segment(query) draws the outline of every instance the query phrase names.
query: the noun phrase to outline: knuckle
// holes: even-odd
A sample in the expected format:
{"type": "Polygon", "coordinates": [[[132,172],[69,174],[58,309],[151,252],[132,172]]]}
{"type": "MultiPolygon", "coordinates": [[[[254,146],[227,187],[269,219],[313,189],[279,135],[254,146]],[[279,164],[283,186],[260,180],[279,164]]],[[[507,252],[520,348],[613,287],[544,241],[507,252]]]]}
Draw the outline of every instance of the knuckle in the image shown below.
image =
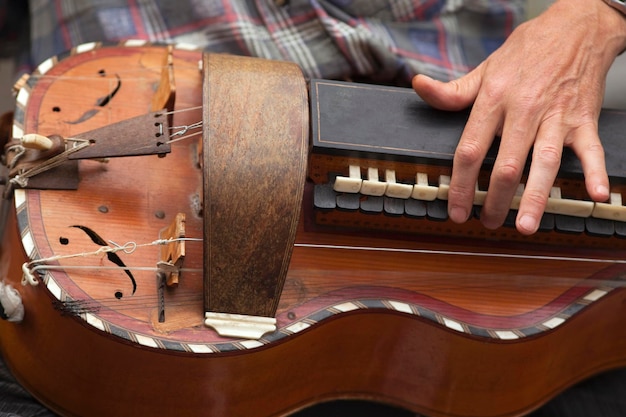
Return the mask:
{"type": "Polygon", "coordinates": [[[524,114],[533,115],[540,113],[545,106],[545,98],[539,93],[537,94],[528,94],[521,97],[518,101],[517,105],[519,106],[518,111],[524,112],[524,114]]]}
{"type": "Polygon", "coordinates": [[[537,189],[528,188],[524,191],[522,205],[524,205],[527,210],[534,212],[543,212],[548,200],[548,194],[542,191],[537,189]],[[533,209],[529,209],[532,207],[533,209]]]}
{"type": "Polygon", "coordinates": [[[465,185],[458,184],[449,188],[448,196],[448,200],[451,201],[457,202],[461,204],[472,199],[474,192],[474,188],[465,186],[465,185]]]}
{"type": "Polygon", "coordinates": [[[599,155],[603,155],[604,153],[604,149],[601,143],[596,141],[595,141],[588,143],[586,151],[590,153],[598,154],[599,155]]]}
{"type": "Polygon", "coordinates": [[[516,186],[519,182],[522,172],[522,165],[519,161],[515,160],[508,160],[510,161],[505,161],[497,165],[494,169],[492,175],[495,180],[507,187],[516,186]]]}
{"type": "Polygon", "coordinates": [[[459,144],[455,152],[455,163],[462,166],[471,166],[477,163],[482,162],[483,157],[483,153],[482,148],[478,142],[470,140],[467,140],[460,143],[459,144]]]}
{"type": "Polygon", "coordinates": [[[533,156],[534,160],[538,162],[543,165],[551,166],[558,166],[560,163],[562,155],[562,148],[558,146],[550,145],[545,145],[535,151],[533,156]]]}
{"type": "Polygon", "coordinates": [[[492,79],[491,78],[490,82],[484,84],[482,91],[485,100],[491,103],[496,103],[501,101],[504,96],[504,91],[506,91],[506,83],[503,81],[492,79]]]}

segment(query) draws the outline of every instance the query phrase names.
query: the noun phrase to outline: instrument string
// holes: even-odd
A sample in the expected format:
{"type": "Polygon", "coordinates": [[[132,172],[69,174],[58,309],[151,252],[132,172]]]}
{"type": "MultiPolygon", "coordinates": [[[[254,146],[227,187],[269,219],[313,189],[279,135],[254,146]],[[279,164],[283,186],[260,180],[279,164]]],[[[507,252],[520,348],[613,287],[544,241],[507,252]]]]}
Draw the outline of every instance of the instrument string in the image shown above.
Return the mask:
{"type": "MultiPolygon", "coordinates": [[[[183,113],[189,111],[203,110],[203,106],[201,105],[198,106],[196,106],[179,109],[178,109],[168,112],[163,113],[167,115],[174,114],[183,113]]],[[[201,125],[201,122],[197,122],[200,123],[201,125]]]]}
{"type": "MultiPolygon", "coordinates": [[[[159,297],[157,293],[150,295],[135,295],[118,299],[114,297],[102,298],[74,299],[61,302],[59,308],[75,314],[91,312],[96,312],[102,308],[111,308],[120,311],[126,311],[139,310],[158,306],[158,299],[159,297]]],[[[175,307],[184,307],[197,305],[202,302],[203,297],[201,292],[194,292],[187,290],[183,291],[177,291],[175,298],[169,299],[168,297],[167,304],[168,308],[175,307]]]]}
{"type": "MultiPolygon", "coordinates": [[[[174,126],[168,128],[173,133],[170,133],[170,138],[166,143],[173,143],[185,140],[194,137],[196,137],[202,134],[202,131],[187,134],[187,132],[203,128],[203,121],[201,120],[194,123],[188,125],[174,126]]],[[[180,113],[189,111],[200,110],[202,109],[202,106],[196,106],[183,109],[175,110],[170,112],[164,113],[167,115],[180,113]]]]}
{"type": "Polygon", "coordinates": [[[166,142],[170,144],[174,143],[197,137],[201,135],[203,133],[201,132],[198,132],[194,133],[190,133],[192,134],[182,136],[176,139],[170,140],[166,142]]]}
{"type": "MultiPolygon", "coordinates": [[[[194,238],[169,238],[167,239],[158,239],[148,243],[138,244],[132,241],[128,242],[123,245],[119,245],[112,241],[109,240],[110,246],[102,246],[97,250],[89,252],[85,252],[63,255],[57,255],[50,257],[33,260],[27,263],[28,267],[38,264],[44,264],[61,260],[79,257],[96,256],[108,253],[115,253],[119,251],[122,251],[127,254],[133,253],[137,248],[151,246],[160,246],[183,241],[202,241],[202,239],[194,238]]],[[[115,267],[118,269],[121,267],[115,267]]]]}
{"type": "MultiPolygon", "coordinates": [[[[160,246],[183,241],[202,241],[202,239],[192,238],[170,238],[166,239],[158,239],[151,242],[140,244],[130,241],[122,245],[117,244],[113,241],[109,241],[110,245],[106,246],[101,246],[98,250],[87,252],[80,252],[71,254],[59,255],[32,260],[23,264],[22,269],[23,275],[22,280],[22,284],[38,285],[38,281],[35,277],[34,272],[45,269],[56,269],[55,265],[49,265],[49,263],[72,258],[95,256],[122,251],[127,254],[131,254],[141,247],[156,246],[160,246]]],[[[107,267],[97,266],[62,266],[61,268],[69,269],[73,268],[78,269],[107,269],[107,267]]],[[[131,268],[120,266],[110,268],[117,270],[131,270],[131,268]]],[[[140,271],[142,267],[133,267],[140,271]]],[[[155,266],[153,270],[158,270],[155,266]]]]}
{"type": "MultiPolygon", "coordinates": [[[[442,255],[472,257],[495,258],[530,260],[571,262],[580,263],[626,264],[626,260],[622,259],[606,258],[575,257],[548,255],[540,255],[516,253],[483,252],[475,251],[447,250],[408,248],[397,248],[377,246],[360,246],[302,243],[294,243],[294,247],[317,249],[346,250],[356,251],[389,252],[429,255],[442,255]]],[[[196,242],[203,242],[202,238],[186,237],[188,238],[178,238],[158,239],[151,242],[141,244],[131,241],[121,245],[109,240],[110,245],[101,247],[94,251],[60,255],[32,260],[26,264],[29,268],[37,266],[39,270],[49,265],[41,265],[60,260],[81,257],[94,256],[121,251],[127,254],[132,254],[139,247],[160,246],[183,241],[196,242]]],[[[92,268],[103,268],[98,265],[92,268]]],[[[110,267],[118,270],[121,267],[110,267]]],[[[87,268],[85,265],[80,268],[87,268]]]]}
{"type": "MultiPolygon", "coordinates": [[[[376,252],[403,253],[422,255],[437,255],[470,257],[511,259],[539,261],[555,261],[571,263],[587,263],[611,265],[618,264],[622,265],[626,264],[626,260],[610,258],[605,259],[599,258],[525,254],[519,253],[505,253],[470,251],[409,248],[401,248],[362,246],[339,245],[304,243],[295,243],[293,247],[298,248],[376,252]]],[[[47,270],[121,270],[158,272],[157,266],[128,266],[76,265],[54,265],[50,262],[74,258],[82,258],[90,256],[98,256],[110,252],[114,253],[121,251],[127,254],[132,254],[139,248],[144,247],[165,245],[181,241],[198,242],[203,242],[202,238],[190,238],[178,238],[158,239],[151,242],[140,244],[131,241],[121,245],[109,240],[110,246],[104,246],[94,251],[52,256],[47,258],[41,258],[25,263],[25,267],[32,273],[47,270]]],[[[180,271],[197,273],[202,272],[202,268],[181,268],[180,271]]],[[[605,280],[607,284],[613,284],[626,285],[623,280],[605,280]]],[[[578,279],[565,277],[560,280],[574,281],[578,279]]],[[[552,277],[549,281],[553,284],[556,277],[552,277]]],[[[394,274],[398,272],[387,271],[394,274]]],[[[546,281],[542,277],[542,282],[546,281]]]]}
{"type": "MultiPolygon", "coordinates": [[[[400,252],[423,255],[435,255],[551,261],[611,264],[625,264],[626,260],[614,259],[580,258],[561,256],[496,253],[467,251],[379,247],[298,243],[293,246],[299,248],[329,250],[400,252]]],[[[31,261],[28,265],[31,275],[40,271],[82,271],[95,270],[106,271],[123,270],[152,272],[156,273],[159,269],[155,266],[136,266],[68,265],[48,264],[58,260],[89,256],[96,256],[110,251],[114,252],[121,251],[130,255],[141,247],[162,245],[184,240],[195,242],[203,242],[200,238],[159,239],[143,244],[132,242],[120,245],[110,241],[111,245],[95,251],[49,257],[31,261]]],[[[126,296],[122,298],[115,297],[70,299],[57,302],[58,308],[70,314],[78,314],[96,312],[102,308],[110,308],[120,311],[129,311],[159,306],[159,296],[156,290],[153,294],[126,296]]],[[[435,288],[429,289],[430,293],[444,294],[451,291],[484,289],[490,287],[489,282],[496,284],[501,280],[501,276],[486,276],[479,274],[429,273],[427,279],[437,284],[435,288]],[[450,274],[454,275],[454,282],[446,281],[450,274]]],[[[518,287],[528,290],[534,288],[542,288],[549,285],[562,285],[570,287],[597,287],[602,286],[614,288],[626,287],[626,281],[618,279],[604,280],[600,279],[588,280],[563,276],[559,277],[552,277],[548,280],[540,276],[508,274],[507,280],[514,281],[518,287]]],[[[175,288],[171,291],[167,301],[167,307],[199,306],[202,302],[203,296],[202,291],[175,288]]],[[[407,272],[390,270],[378,272],[382,278],[387,277],[395,279],[404,274],[410,280],[414,275],[414,271],[407,272]]],[[[203,268],[181,268],[179,271],[197,284],[196,274],[202,274],[203,268]]],[[[306,280],[308,275],[321,273],[318,271],[309,271],[304,268],[289,272],[293,278],[306,280]]],[[[328,269],[321,272],[339,277],[346,271],[328,269]]],[[[385,285],[385,280],[381,279],[380,285],[385,285]]]]}
{"type": "MultiPolygon", "coordinates": [[[[146,69],[153,69],[157,75],[166,66],[154,66],[147,68],[143,67],[140,69],[116,70],[111,73],[105,71],[92,75],[75,76],[59,75],[58,76],[46,74],[33,75],[37,80],[64,81],[71,81],[82,80],[90,82],[92,84],[97,81],[105,82],[110,91],[118,82],[131,83],[135,82],[146,83],[146,69]],[[132,75],[137,73],[137,77],[132,75]]],[[[174,126],[169,128],[170,132],[170,139],[167,143],[174,143],[196,137],[201,135],[202,131],[186,134],[187,132],[202,128],[202,120],[188,125],[174,126]]],[[[201,110],[203,105],[177,109],[163,113],[166,115],[180,114],[185,112],[201,110]]],[[[82,140],[79,138],[69,138],[65,140],[82,140]]],[[[51,168],[44,168],[45,171],[51,168]]],[[[184,62],[178,65],[184,65],[184,62]]],[[[31,176],[37,174],[33,173],[31,176]]]]}
{"type": "MultiPolygon", "coordinates": [[[[45,160],[41,163],[17,175],[10,179],[11,183],[17,184],[21,187],[27,187],[28,179],[34,176],[59,166],[68,161],[70,155],[88,146],[89,146],[89,141],[81,141],[81,142],[50,158],[45,160]]],[[[20,157],[23,153],[19,152],[16,156],[16,158],[20,157]]]]}
{"type": "MultiPolygon", "coordinates": [[[[203,125],[202,120],[188,125],[175,126],[169,127],[170,132],[170,138],[166,143],[170,144],[199,136],[204,132],[201,131],[195,132],[187,134],[186,133],[197,129],[201,129],[203,125]]],[[[166,115],[201,109],[201,106],[194,106],[196,107],[191,107],[163,113],[166,115]]],[[[74,137],[64,139],[68,141],[84,142],[88,139],[74,137]]],[[[79,147],[74,147],[70,153],[81,149],[90,144],[88,143],[79,147]]],[[[31,174],[30,177],[39,173],[42,171],[31,174]]],[[[64,158],[59,164],[65,161],[68,158],[64,158]]],[[[69,154],[67,151],[63,154],[69,154]]],[[[49,159],[46,164],[51,160],[49,159]]]]}
{"type": "Polygon", "coordinates": [[[352,250],[363,251],[372,251],[395,252],[410,253],[432,255],[445,255],[483,257],[517,259],[556,261],[591,263],[620,264],[626,264],[626,260],[616,259],[608,259],[546,255],[515,254],[507,253],[485,252],[423,249],[375,247],[340,245],[312,244],[297,243],[293,246],[299,247],[316,248],[352,250]]]}
{"type": "Polygon", "coordinates": [[[169,129],[180,129],[180,130],[170,135],[170,139],[166,142],[170,144],[186,140],[190,138],[194,138],[202,135],[203,131],[194,132],[189,134],[183,134],[190,130],[197,129],[202,127],[202,122],[200,121],[188,126],[181,126],[169,129]]]}

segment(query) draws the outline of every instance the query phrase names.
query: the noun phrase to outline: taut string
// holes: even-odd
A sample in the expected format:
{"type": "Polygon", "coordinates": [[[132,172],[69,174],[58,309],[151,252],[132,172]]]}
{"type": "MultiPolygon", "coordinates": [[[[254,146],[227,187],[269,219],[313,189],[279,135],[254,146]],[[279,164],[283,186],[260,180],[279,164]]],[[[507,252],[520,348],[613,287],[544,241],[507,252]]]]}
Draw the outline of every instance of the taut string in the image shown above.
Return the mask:
{"type": "Polygon", "coordinates": [[[300,244],[296,243],[295,247],[321,248],[330,249],[339,249],[369,251],[398,252],[422,254],[441,255],[472,256],[477,257],[487,257],[517,259],[539,260],[556,261],[579,262],[594,263],[617,264],[626,264],[626,260],[572,257],[545,255],[511,254],[503,253],[479,252],[444,250],[420,249],[391,248],[369,247],[359,246],[337,245],[307,244],[300,244]]]}
{"type": "MultiPolygon", "coordinates": [[[[94,256],[121,251],[127,254],[132,254],[138,247],[160,246],[181,241],[202,241],[202,239],[194,238],[171,238],[167,239],[158,239],[148,243],[138,244],[134,242],[128,242],[123,245],[119,245],[109,240],[110,246],[101,246],[98,250],[64,255],[56,255],[51,257],[34,260],[23,264],[22,269],[23,273],[22,284],[39,285],[34,273],[39,270],[52,269],[108,269],[107,267],[97,266],[59,266],[49,265],[50,262],[55,262],[60,260],[83,257],[94,256]]],[[[117,266],[109,269],[122,270],[130,270],[134,269],[141,270],[146,270],[141,267],[130,268],[117,266]]],[[[156,267],[152,268],[156,271],[156,267]]]]}
{"type": "MultiPolygon", "coordinates": [[[[393,252],[427,255],[439,255],[473,257],[515,259],[545,261],[554,261],[579,263],[614,264],[626,264],[626,260],[574,257],[546,255],[537,255],[506,253],[482,252],[423,249],[376,247],[320,244],[295,243],[294,247],[317,249],[393,252]]],[[[104,270],[102,269],[118,270],[157,271],[157,267],[125,267],[113,266],[109,267],[97,266],[91,266],[49,265],[59,260],[100,255],[105,253],[122,251],[131,255],[137,248],[142,247],[165,245],[179,241],[203,242],[202,238],[171,238],[169,239],[158,239],[148,243],[140,244],[133,242],[128,242],[121,246],[109,240],[111,245],[102,247],[95,251],[55,256],[33,260],[24,264],[23,270],[28,272],[28,282],[36,286],[37,282],[33,273],[42,270],[63,270],[80,269],[84,270],[93,269],[104,270]]],[[[203,270],[190,268],[180,271],[199,272],[203,270]]],[[[609,281],[614,284],[619,283],[623,285],[621,280],[609,281]]]]}
{"type": "MultiPolygon", "coordinates": [[[[21,187],[27,187],[28,179],[34,176],[59,166],[68,161],[68,156],[90,145],[89,141],[76,139],[78,143],[74,146],[66,150],[61,153],[43,161],[42,163],[17,175],[9,180],[12,184],[17,184],[21,187]]],[[[20,152],[16,157],[20,156],[24,153],[20,152]]]]}

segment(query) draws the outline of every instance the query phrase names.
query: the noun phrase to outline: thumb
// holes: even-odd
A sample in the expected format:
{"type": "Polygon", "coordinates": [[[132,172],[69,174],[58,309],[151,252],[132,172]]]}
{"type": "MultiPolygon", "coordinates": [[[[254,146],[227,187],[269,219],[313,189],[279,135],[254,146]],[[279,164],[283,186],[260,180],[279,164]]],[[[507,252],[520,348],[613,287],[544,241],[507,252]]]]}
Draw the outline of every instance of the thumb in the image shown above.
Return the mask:
{"type": "Polygon", "coordinates": [[[460,78],[449,82],[442,82],[421,74],[415,76],[412,81],[412,86],[415,91],[425,102],[434,107],[442,110],[457,111],[467,108],[472,105],[478,93],[481,83],[481,65],[471,72],[460,78]]]}

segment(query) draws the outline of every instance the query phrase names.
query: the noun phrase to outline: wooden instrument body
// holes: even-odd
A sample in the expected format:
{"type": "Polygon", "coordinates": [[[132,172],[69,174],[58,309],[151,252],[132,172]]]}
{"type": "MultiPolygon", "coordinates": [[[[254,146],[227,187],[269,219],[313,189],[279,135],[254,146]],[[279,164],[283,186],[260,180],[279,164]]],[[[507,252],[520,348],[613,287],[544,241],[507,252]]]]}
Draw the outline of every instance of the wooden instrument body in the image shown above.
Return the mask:
{"type": "MultiPolygon", "coordinates": [[[[133,270],[136,293],[123,269],[111,270],[104,255],[57,261],[61,265],[103,266],[102,270],[46,270],[38,286],[21,286],[22,263],[56,254],[90,252],[99,247],[76,225],[85,226],[117,244],[152,242],[178,211],[187,213],[188,236],[201,237],[204,225],[193,208],[203,180],[198,165],[197,141],[172,143],[172,153],[161,159],[155,156],[112,159],[108,164],[81,160],[79,190],[18,190],[5,228],[0,256],[2,277],[20,291],[27,313],[22,323],[0,322],[0,349],[19,381],[46,405],[63,416],[158,415],[197,416],[285,415],[310,404],[335,398],[363,398],[395,404],[432,416],[515,416],[530,411],[575,382],[603,370],[625,365],[626,331],[620,322],[626,311],[626,292],[618,287],[625,268],[621,264],[494,256],[489,252],[510,253],[495,241],[476,250],[481,256],[468,255],[465,242],[407,238],[399,234],[341,233],[312,225],[311,198],[306,191],[299,231],[276,316],[279,330],[256,341],[220,337],[202,324],[202,273],[183,273],[178,288],[165,291],[166,321],[159,323],[154,271],[133,270]]],[[[71,56],[48,69],[44,77],[27,87],[28,100],[18,98],[17,127],[25,131],[69,136],[146,112],[159,77],[162,47],[136,46],[127,48],[96,48],[71,56]],[[112,74],[119,74],[122,85],[106,106],[95,108],[93,102],[110,93],[117,80],[112,74]],[[77,125],[72,122],[95,110],[95,115],[77,125]]],[[[197,66],[201,53],[176,49],[177,109],[200,106],[202,81],[197,66]]],[[[120,256],[130,269],[157,264],[159,250],[151,245],[120,256]]],[[[202,245],[189,243],[184,268],[202,268],[202,245]]],[[[173,126],[189,125],[201,118],[199,110],[175,114],[173,126]]],[[[529,250],[527,255],[550,255],[549,249],[529,250]]],[[[607,251],[607,258],[621,259],[621,250],[607,251]]]]}

